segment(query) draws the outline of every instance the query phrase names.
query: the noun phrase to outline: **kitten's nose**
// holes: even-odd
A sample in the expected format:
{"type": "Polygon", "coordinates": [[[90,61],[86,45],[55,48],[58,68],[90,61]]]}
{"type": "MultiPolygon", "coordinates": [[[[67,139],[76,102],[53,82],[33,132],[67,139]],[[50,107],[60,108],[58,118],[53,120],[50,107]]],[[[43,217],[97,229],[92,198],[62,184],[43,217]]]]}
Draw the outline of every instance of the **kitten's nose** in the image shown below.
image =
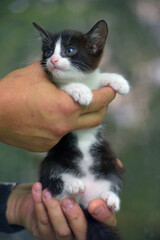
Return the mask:
{"type": "Polygon", "coordinates": [[[52,57],[51,59],[51,63],[54,65],[59,61],[57,57],[52,57]]]}

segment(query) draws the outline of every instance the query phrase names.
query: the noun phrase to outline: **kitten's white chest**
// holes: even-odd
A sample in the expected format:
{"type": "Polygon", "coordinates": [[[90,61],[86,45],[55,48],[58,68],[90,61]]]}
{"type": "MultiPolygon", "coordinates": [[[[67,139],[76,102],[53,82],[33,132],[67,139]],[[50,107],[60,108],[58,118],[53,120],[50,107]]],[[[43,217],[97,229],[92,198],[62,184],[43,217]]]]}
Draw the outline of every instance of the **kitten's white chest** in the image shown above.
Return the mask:
{"type": "Polygon", "coordinates": [[[98,130],[101,127],[96,127],[96,128],[81,130],[74,131],[73,134],[75,134],[77,138],[78,146],[83,155],[82,159],[79,163],[80,169],[81,167],[82,172],[86,173],[90,170],[89,169],[93,164],[93,159],[90,153],[90,149],[93,143],[94,144],[96,141],[96,134],[98,130]]]}

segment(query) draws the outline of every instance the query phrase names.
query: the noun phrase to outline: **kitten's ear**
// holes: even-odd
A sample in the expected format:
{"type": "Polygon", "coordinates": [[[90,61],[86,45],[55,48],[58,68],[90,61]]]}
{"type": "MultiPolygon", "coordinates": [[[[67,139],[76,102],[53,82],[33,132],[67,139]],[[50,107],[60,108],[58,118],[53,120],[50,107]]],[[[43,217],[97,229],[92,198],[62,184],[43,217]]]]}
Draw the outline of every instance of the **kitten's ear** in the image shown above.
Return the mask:
{"type": "Polygon", "coordinates": [[[101,20],[95,24],[91,30],[87,33],[85,35],[89,43],[89,45],[91,53],[96,54],[102,51],[105,45],[106,40],[108,33],[108,28],[107,23],[103,20],[101,20]]]}
{"type": "Polygon", "coordinates": [[[41,37],[43,42],[48,42],[49,41],[50,43],[51,39],[48,31],[44,30],[44,29],[34,22],[33,23],[34,27],[37,29],[40,34],[41,37]]]}

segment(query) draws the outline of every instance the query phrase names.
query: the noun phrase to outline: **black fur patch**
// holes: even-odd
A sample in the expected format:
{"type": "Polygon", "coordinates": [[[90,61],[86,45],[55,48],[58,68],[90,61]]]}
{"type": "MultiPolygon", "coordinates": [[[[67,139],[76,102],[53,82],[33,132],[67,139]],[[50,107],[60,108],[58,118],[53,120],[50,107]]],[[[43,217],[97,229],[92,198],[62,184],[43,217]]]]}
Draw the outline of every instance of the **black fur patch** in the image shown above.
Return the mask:
{"type": "Polygon", "coordinates": [[[119,190],[122,188],[123,172],[122,168],[120,168],[117,164],[116,157],[111,148],[109,143],[104,139],[100,131],[97,135],[97,139],[98,139],[97,143],[92,145],[90,148],[90,152],[94,160],[94,162],[93,166],[91,166],[90,170],[93,175],[98,179],[106,179],[111,181],[115,187],[113,190],[116,193],[118,188],[119,190]]]}
{"type": "Polygon", "coordinates": [[[81,160],[83,156],[81,152],[77,147],[77,138],[71,133],[69,133],[62,138],[57,145],[52,148],[48,153],[47,157],[45,158],[41,164],[40,171],[40,182],[42,183],[43,189],[45,188],[49,188],[53,196],[54,196],[61,193],[63,189],[63,184],[61,179],[60,176],[62,173],[67,173],[71,172],[71,174],[76,176],[79,177],[83,176],[83,174],[80,169],[77,162],[81,161],[81,160]]]}
{"type": "Polygon", "coordinates": [[[62,180],[60,179],[62,178],[53,178],[49,180],[49,184],[47,188],[48,188],[48,189],[52,194],[54,197],[55,197],[62,193],[64,186],[64,184],[62,180]]]}

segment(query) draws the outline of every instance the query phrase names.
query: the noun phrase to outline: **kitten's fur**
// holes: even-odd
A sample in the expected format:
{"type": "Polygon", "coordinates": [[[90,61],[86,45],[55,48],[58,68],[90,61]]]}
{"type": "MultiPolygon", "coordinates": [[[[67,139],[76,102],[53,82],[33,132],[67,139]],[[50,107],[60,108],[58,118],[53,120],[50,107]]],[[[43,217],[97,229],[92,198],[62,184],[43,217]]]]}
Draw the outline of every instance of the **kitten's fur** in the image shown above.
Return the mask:
{"type": "MultiPolygon", "coordinates": [[[[96,198],[102,198],[106,203],[109,208],[113,211],[118,211],[120,207],[119,193],[122,186],[122,169],[117,165],[116,158],[109,145],[105,140],[103,136],[103,131],[101,126],[90,129],[80,130],[74,131],[66,135],[60,140],[58,144],[51,149],[41,165],[40,174],[40,180],[44,188],[48,188],[54,197],[60,200],[67,197],[73,197],[79,202],[85,214],[88,221],[88,226],[87,239],[106,240],[113,240],[120,239],[112,228],[96,221],[90,215],[87,210],[88,205],[90,201],[96,198]]],[[[129,84],[120,74],[100,73],[98,66],[102,56],[104,47],[108,32],[108,28],[105,20],[100,20],[86,35],[79,32],[70,30],[57,33],[50,33],[34,23],[34,25],[41,35],[42,39],[42,49],[43,53],[42,64],[45,70],[50,76],[52,81],[59,87],[73,97],[73,99],[81,105],[89,105],[92,100],[92,94],[91,90],[106,86],[110,86],[117,92],[121,94],[127,94],[129,91],[129,84]]]]}

